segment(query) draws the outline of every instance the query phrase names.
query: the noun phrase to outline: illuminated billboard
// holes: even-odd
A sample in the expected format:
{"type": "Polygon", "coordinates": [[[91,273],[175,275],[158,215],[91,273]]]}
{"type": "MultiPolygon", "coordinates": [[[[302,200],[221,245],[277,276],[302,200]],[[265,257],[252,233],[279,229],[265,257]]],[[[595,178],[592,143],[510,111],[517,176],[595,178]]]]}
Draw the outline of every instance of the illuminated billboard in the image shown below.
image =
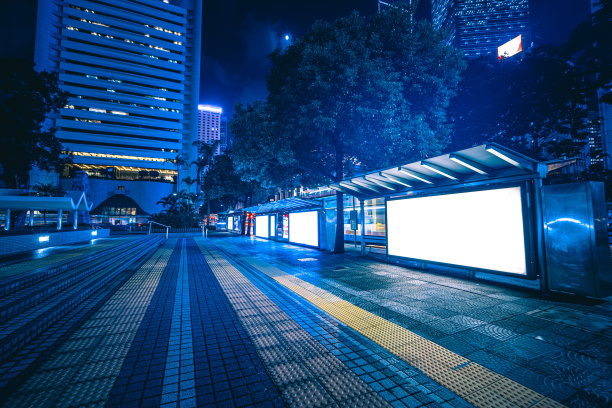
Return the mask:
{"type": "Polygon", "coordinates": [[[269,238],[269,227],[268,222],[269,218],[268,215],[263,215],[261,216],[256,216],[255,219],[255,234],[257,237],[264,238],[269,238]]]}
{"type": "Polygon", "coordinates": [[[273,238],[276,236],[276,227],[277,229],[276,215],[271,215],[270,217],[270,221],[269,236],[273,238]]]}
{"type": "Polygon", "coordinates": [[[232,231],[234,229],[233,218],[234,217],[228,217],[227,220],[227,225],[228,231],[232,231]]]}
{"type": "Polygon", "coordinates": [[[518,36],[514,38],[502,45],[498,47],[498,59],[503,59],[511,57],[523,51],[522,44],[522,35],[518,35],[518,36]]]}
{"type": "Polygon", "coordinates": [[[506,188],[394,200],[387,201],[388,254],[394,256],[521,275],[527,275],[525,241],[521,191],[520,187],[506,188]]]}
{"type": "Polygon", "coordinates": [[[309,211],[311,212],[289,213],[289,242],[294,243],[317,247],[319,246],[318,237],[318,211],[309,211]]]}

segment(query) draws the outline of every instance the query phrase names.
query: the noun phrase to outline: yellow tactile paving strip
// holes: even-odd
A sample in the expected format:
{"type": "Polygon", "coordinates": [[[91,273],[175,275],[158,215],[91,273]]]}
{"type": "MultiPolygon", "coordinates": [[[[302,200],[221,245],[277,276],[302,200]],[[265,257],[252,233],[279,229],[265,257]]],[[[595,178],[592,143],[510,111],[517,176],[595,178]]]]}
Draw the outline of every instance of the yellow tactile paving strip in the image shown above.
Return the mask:
{"type": "Polygon", "coordinates": [[[62,252],[38,259],[32,259],[2,267],[0,267],[0,278],[10,277],[18,274],[31,271],[42,267],[46,267],[53,264],[62,262],[98,251],[106,249],[124,243],[127,239],[112,239],[114,240],[109,240],[89,246],[85,246],[75,249],[62,252]]]}
{"type": "Polygon", "coordinates": [[[177,239],[171,239],[164,246],[157,250],[141,268],[109,298],[105,304],[30,376],[11,397],[6,406],[35,407],[104,406],[147,309],[172,252],[177,239]]]}
{"type": "Polygon", "coordinates": [[[498,374],[398,325],[354,305],[320,288],[257,259],[251,258],[242,258],[258,270],[326,312],[343,323],[380,345],[411,365],[420,370],[426,375],[475,406],[484,408],[525,407],[551,408],[564,407],[564,405],[510,379],[498,374]]]}
{"type": "Polygon", "coordinates": [[[319,343],[237,269],[229,263],[215,247],[197,237],[196,242],[248,334],[252,340],[260,357],[289,407],[355,407],[379,408],[391,406],[367,384],[349,369],[346,365],[319,343]]]}

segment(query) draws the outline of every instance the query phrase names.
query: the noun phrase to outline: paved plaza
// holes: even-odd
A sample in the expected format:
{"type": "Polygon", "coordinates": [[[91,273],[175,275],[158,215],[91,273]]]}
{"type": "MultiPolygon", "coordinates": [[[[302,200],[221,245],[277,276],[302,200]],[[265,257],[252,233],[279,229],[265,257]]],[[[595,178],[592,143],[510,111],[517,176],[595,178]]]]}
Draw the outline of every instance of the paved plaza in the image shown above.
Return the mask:
{"type": "Polygon", "coordinates": [[[26,259],[5,261],[0,267],[0,405],[8,407],[388,407],[612,407],[612,302],[539,293],[392,265],[353,253],[338,255],[261,239],[216,234],[207,239],[199,237],[127,237],[101,240],[94,245],[77,246],[26,259]]]}

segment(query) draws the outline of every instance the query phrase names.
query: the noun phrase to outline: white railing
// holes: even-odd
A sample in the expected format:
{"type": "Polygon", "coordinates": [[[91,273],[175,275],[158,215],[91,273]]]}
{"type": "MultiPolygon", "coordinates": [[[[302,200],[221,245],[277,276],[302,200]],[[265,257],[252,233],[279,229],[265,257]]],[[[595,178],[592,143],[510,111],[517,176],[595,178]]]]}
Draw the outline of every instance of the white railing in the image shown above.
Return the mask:
{"type": "Polygon", "coordinates": [[[165,232],[166,238],[167,240],[168,238],[168,237],[170,226],[164,225],[153,221],[149,221],[149,226],[148,235],[152,234],[151,233],[152,224],[155,224],[160,226],[166,228],[166,234],[165,232]]]}

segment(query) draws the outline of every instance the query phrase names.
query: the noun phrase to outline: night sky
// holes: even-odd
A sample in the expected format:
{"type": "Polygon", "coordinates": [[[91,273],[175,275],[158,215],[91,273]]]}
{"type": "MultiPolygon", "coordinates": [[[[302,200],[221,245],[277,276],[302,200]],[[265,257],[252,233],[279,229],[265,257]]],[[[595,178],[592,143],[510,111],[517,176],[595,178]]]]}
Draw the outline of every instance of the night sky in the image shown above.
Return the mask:
{"type": "MultiPolygon", "coordinates": [[[[266,78],[270,65],[266,56],[283,43],[284,35],[298,36],[303,33],[318,19],[332,20],[356,10],[363,15],[369,15],[377,11],[377,0],[257,0],[204,0],[203,37],[200,102],[222,106],[230,114],[236,101],[246,103],[266,97],[266,78]]],[[[551,43],[559,44],[565,41],[576,24],[588,18],[590,0],[531,0],[531,13],[536,45],[551,43]]],[[[29,59],[33,57],[37,0],[4,0],[0,23],[0,35],[3,45],[0,55],[5,56],[15,55],[29,59]]],[[[428,0],[422,0],[420,15],[427,15],[428,0]]]]}

